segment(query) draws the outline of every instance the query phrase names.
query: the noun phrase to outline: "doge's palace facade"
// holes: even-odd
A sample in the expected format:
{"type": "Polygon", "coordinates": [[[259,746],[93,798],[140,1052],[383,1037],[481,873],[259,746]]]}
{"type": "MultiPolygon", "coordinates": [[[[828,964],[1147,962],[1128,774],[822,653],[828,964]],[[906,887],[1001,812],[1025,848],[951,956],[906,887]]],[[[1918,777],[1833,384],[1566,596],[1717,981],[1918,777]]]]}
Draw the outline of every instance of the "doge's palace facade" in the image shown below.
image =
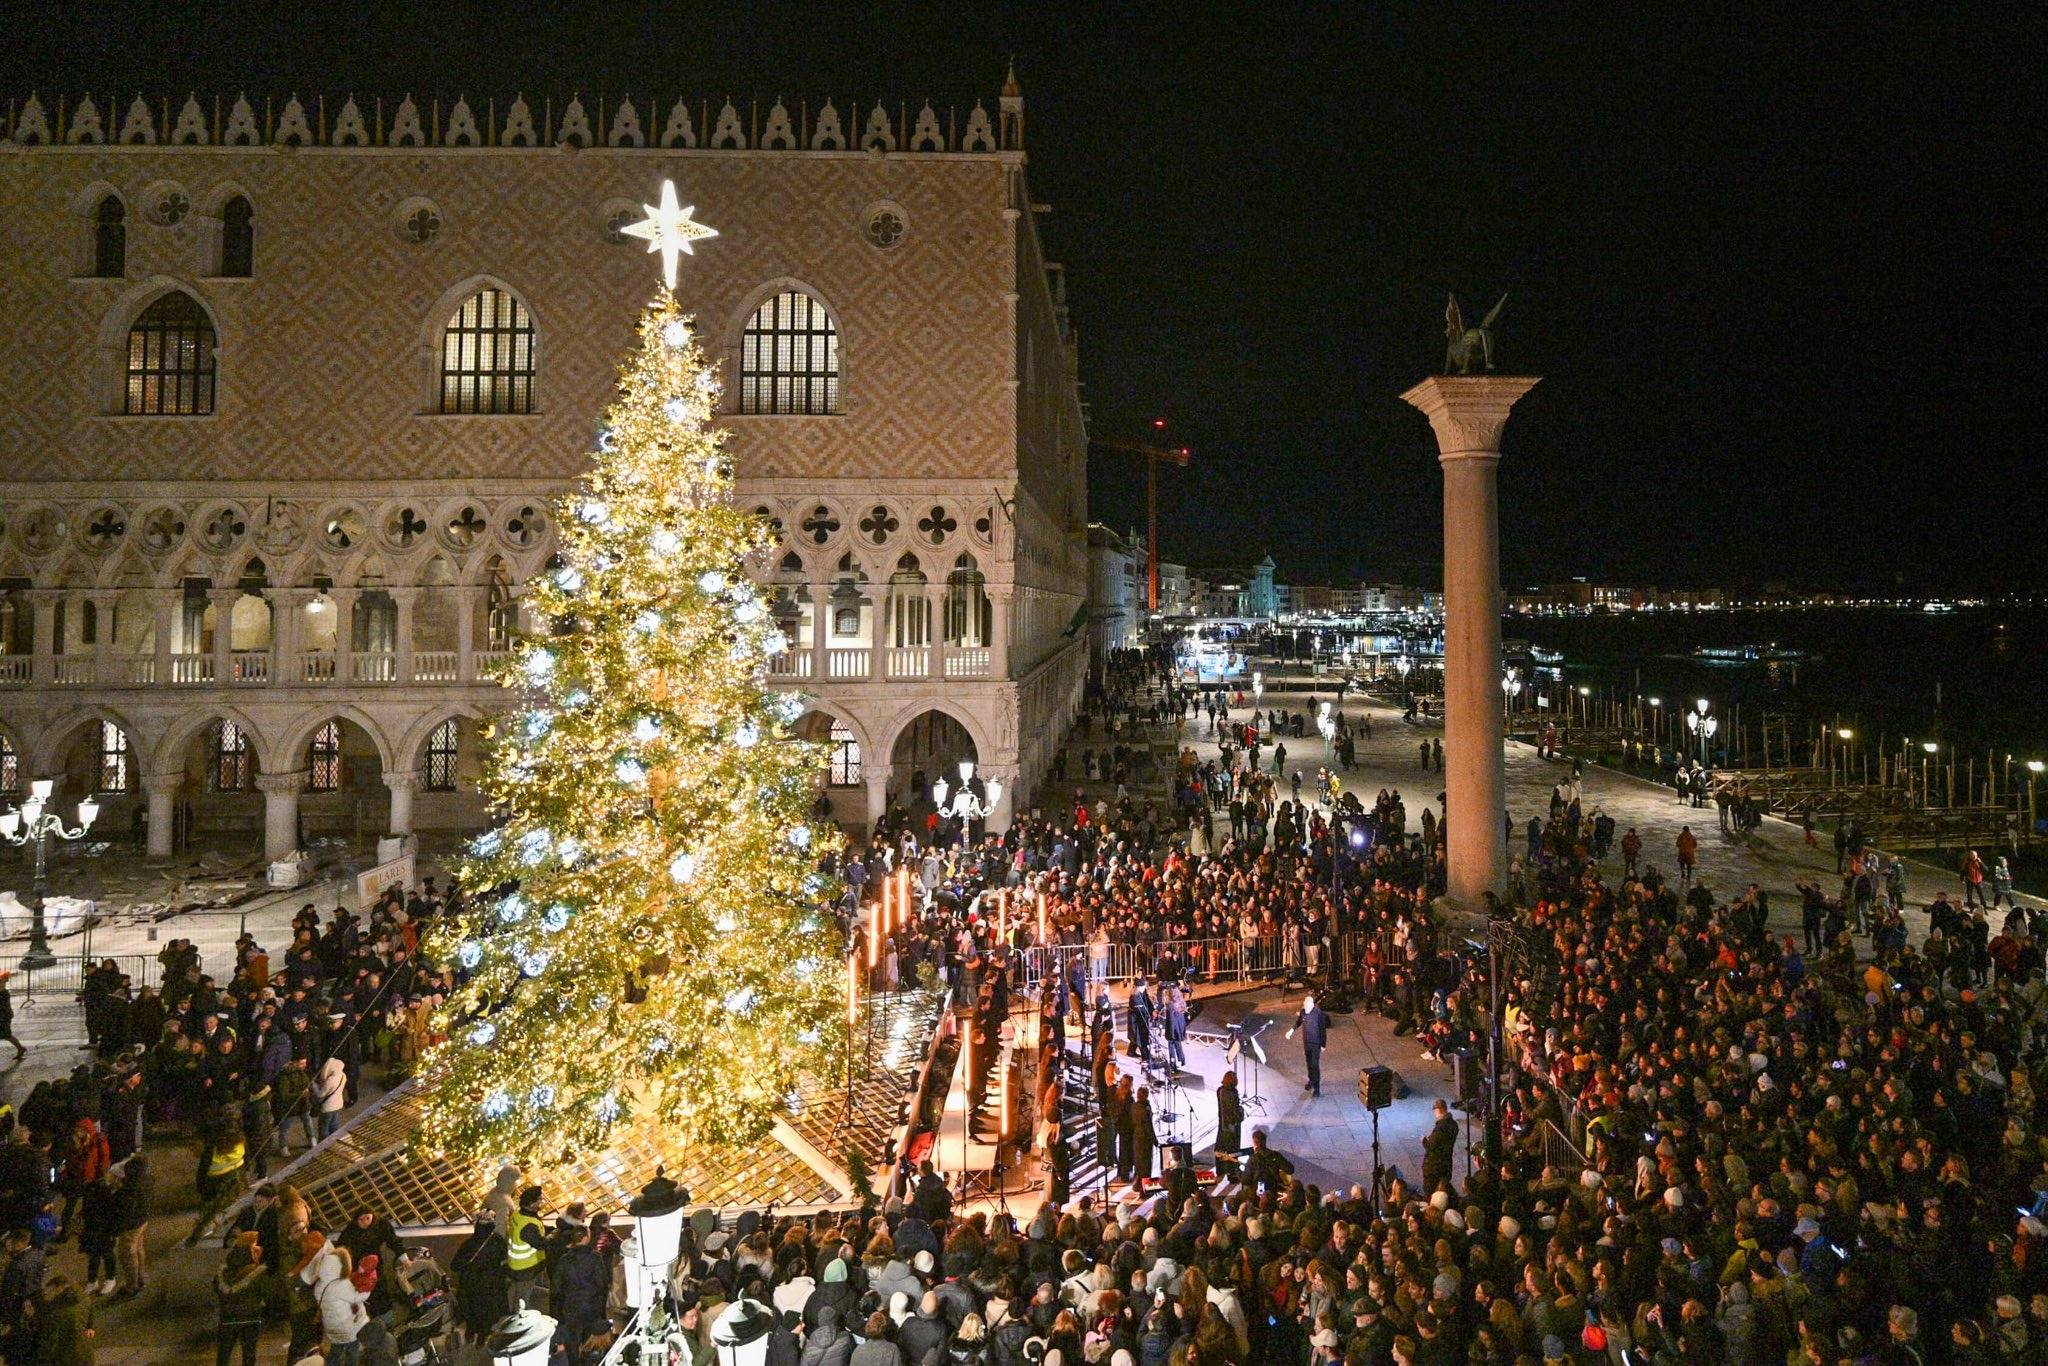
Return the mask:
{"type": "Polygon", "coordinates": [[[636,315],[659,278],[642,242],[621,233],[668,177],[719,235],[684,259],[677,289],[722,368],[739,498],[775,521],[782,543],[758,568],[793,647],[776,660],[777,681],[811,700],[803,728],[834,743],[828,794],[839,818],[860,825],[966,758],[1006,786],[997,818],[1038,784],[1079,695],[1086,666],[1085,431],[1059,266],[1044,261],[1024,180],[1023,101],[1012,78],[991,112],[824,105],[462,103],[208,100],[13,102],[0,141],[0,197],[9,221],[0,272],[0,801],[49,776],[63,803],[98,794],[109,834],[132,833],[160,857],[184,840],[261,842],[273,861],[325,833],[357,838],[477,825],[478,727],[511,698],[487,672],[519,624],[522,586],[552,555],[550,503],[582,470],[636,315]]]}

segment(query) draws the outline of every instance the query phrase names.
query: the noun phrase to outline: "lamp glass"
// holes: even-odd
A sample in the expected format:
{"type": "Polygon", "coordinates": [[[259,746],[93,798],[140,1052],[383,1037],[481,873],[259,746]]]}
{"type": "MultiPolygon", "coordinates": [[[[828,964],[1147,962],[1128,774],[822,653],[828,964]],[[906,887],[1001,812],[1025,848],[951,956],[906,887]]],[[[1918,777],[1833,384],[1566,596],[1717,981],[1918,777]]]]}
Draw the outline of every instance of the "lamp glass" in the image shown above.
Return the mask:
{"type": "Polygon", "coordinates": [[[53,780],[49,779],[38,779],[31,783],[30,791],[32,800],[39,805],[47,802],[52,795],[54,787],[53,780]]]}
{"type": "Polygon", "coordinates": [[[972,759],[960,761],[958,765],[958,774],[962,783],[972,782],[975,770],[975,763],[972,759]]]}
{"type": "Polygon", "coordinates": [[[679,1252],[681,1232],[685,1221],[685,1208],[679,1203],[673,1210],[636,1216],[636,1235],[639,1241],[641,1264],[648,1269],[665,1268],[673,1263],[679,1252]]]}
{"type": "Polygon", "coordinates": [[[20,813],[23,820],[28,826],[33,827],[38,823],[42,814],[44,803],[39,799],[32,799],[24,804],[20,813]]]}
{"type": "Polygon", "coordinates": [[[98,803],[89,797],[79,803],[78,812],[81,828],[89,828],[97,817],[99,809],[98,803]]]}
{"type": "MultiPolygon", "coordinates": [[[[0,814],[0,836],[11,837],[15,834],[21,823],[22,813],[18,811],[9,811],[0,814]]],[[[2030,765],[2038,770],[2039,764],[2030,765]]]]}

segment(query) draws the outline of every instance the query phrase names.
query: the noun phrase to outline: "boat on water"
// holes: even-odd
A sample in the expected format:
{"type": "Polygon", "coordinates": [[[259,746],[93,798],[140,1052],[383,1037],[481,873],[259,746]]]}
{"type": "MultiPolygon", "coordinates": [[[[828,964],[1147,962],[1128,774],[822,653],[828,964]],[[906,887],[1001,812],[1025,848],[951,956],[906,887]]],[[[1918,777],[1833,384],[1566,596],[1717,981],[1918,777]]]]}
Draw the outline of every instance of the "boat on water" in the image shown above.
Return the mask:
{"type": "Polygon", "coordinates": [[[1709,665],[1740,666],[1759,663],[1804,662],[1813,657],[1808,652],[1797,648],[1782,646],[1773,641],[1762,644],[1746,644],[1727,646],[1700,645],[1693,648],[1689,657],[1699,663],[1709,665]]]}

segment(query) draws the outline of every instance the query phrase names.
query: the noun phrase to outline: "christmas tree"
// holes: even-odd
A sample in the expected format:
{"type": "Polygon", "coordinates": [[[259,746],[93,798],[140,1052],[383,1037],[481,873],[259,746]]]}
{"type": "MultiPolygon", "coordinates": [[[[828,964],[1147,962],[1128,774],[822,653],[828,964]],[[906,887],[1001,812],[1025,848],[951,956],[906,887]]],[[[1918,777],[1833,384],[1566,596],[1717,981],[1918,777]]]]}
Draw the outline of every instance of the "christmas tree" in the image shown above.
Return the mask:
{"type": "Polygon", "coordinates": [[[535,632],[511,653],[504,680],[525,702],[494,725],[485,785],[499,822],[473,843],[461,870],[469,908],[437,930],[430,951],[460,966],[464,983],[440,1014],[447,1041],[427,1058],[427,1146],[444,1154],[549,1158],[570,1146],[598,1147],[622,1118],[652,1115],[678,1144],[755,1141],[767,1131],[803,1072],[831,1072],[843,1046],[837,924],[820,909],[829,890],[815,868],[831,833],[807,823],[824,747],[791,736],[802,702],[762,686],[767,660],[786,643],[744,567],[773,544],[765,522],[734,507],[723,433],[710,426],[719,384],[669,289],[645,309],[586,480],[557,506],[558,558],[530,587],[535,632]]]}

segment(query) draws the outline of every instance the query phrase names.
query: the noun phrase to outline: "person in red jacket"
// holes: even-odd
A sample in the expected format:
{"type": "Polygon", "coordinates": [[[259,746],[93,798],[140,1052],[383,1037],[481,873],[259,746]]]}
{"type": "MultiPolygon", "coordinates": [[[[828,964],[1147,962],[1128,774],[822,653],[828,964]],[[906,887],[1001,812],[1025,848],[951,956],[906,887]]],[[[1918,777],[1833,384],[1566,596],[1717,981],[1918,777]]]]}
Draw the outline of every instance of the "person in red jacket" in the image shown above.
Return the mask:
{"type": "Polygon", "coordinates": [[[107,1139],[95,1120],[89,1117],[80,1117],[74,1125],[59,1174],[58,1188],[64,1195],[58,1238],[59,1242],[68,1236],[72,1215],[85,1191],[105,1174],[110,1164],[110,1151],[107,1139]]]}

